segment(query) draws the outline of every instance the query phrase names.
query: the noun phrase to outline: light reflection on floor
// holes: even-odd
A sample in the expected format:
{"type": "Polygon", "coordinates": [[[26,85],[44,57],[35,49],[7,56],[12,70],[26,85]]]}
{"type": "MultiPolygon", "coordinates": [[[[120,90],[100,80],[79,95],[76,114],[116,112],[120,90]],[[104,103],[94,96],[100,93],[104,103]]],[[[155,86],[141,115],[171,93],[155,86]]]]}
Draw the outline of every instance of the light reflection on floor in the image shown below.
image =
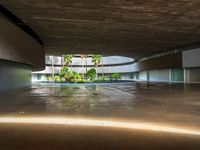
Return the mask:
{"type": "Polygon", "coordinates": [[[34,124],[60,125],[82,126],[91,127],[89,126],[99,127],[103,127],[118,128],[122,128],[136,130],[154,131],[157,132],[165,132],[169,133],[184,134],[196,135],[200,136],[200,130],[190,129],[179,127],[173,127],[168,125],[151,123],[145,122],[126,122],[118,121],[102,120],[92,119],[76,118],[58,117],[54,118],[50,117],[3,117],[5,118],[0,118],[0,123],[9,123],[17,124],[15,123],[26,124],[34,124]]]}

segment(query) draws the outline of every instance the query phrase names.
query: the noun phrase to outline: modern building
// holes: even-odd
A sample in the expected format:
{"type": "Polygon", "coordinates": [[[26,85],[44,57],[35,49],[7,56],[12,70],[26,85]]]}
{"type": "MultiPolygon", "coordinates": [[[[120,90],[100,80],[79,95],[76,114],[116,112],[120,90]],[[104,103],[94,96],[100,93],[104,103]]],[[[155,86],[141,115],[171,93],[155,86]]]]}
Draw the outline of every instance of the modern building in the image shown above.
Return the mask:
{"type": "MultiPolygon", "coordinates": [[[[102,61],[97,70],[100,77],[104,72],[106,78],[109,79],[110,75],[114,73],[121,73],[121,79],[124,80],[145,81],[156,82],[190,83],[200,83],[200,77],[199,79],[200,71],[200,48],[182,51],[175,50],[145,57],[136,61],[132,58],[125,57],[119,56],[104,56],[102,61]],[[178,65],[172,68],[167,68],[153,69],[143,69],[139,66],[144,63],[144,64],[149,62],[154,61],[160,57],[165,58],[169,57],[176,55],[177,59],[180,59],[178,65]]],[[[55,56],[46,56],[45,62],[46,66],[45,65],[45,70],[37,72],[32,72],[32,81],[46,81],[48,76],[52,76],[52,72],[56,75],[59,74],[64,63],[63,57],[55,56]]],[[[85,74],[87,70],[95,67],[91,59],[91,55],[88,55],[87,58],[83,58],[79,55],[75,55],[72,60],[72,62],[69,66],[71,70],[75,71],[81,74],[85,74]]]]}
{"type": "MultiPolygon", "coordinates": [[[[121,75],[121,79],[127,79],[125,80],[133,79],[133,74],[132,69],[130,64],[131,64],[135,61],[133,60],[135,59],[126,57],[118,56],[104,56],[102,59],[102,60],[98,67],[97,71],[100,77],[101,75],[102,77],[102,72],[106,78],[109,79],[110,75],[114,73],[120,73],[121,75]]],[[[33,72],[32,75],[32,81],[46,81],[47,79],[47,77],[52,76],[52,73],[54,73],[54,75],[59,75],[60,72],[62,67],[63,67],[64,63],[63,57],[55,56],[46,56],[45,63],[46,65],[45,70],[37,72],[33,72]]],[[[69,66],[70,69],[80,74],[85,74],[87,70],[90,70],[91,68],[95,68],[94,64],[92,62],[92,55],[89,55],[85,58],[81,58],[81,56],[79,55],[75,55],[72,60],[72,62],[69,66]]]]}

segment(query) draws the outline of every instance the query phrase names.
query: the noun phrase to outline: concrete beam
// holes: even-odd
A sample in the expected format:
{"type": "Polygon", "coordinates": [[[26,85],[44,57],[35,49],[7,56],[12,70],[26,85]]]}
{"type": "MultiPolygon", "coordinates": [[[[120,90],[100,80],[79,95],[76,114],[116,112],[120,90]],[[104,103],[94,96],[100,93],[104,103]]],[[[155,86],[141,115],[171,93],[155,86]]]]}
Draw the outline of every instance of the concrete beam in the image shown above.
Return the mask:
{"type": "Polygon", "coordinates": [[[6,18],[4,16],[0,15],[0,59],[5,60],[16,62],[28,65],[30,65],[32,70],[40,70],[44,69],[45,65],[45,52],[43,47],[34,39],[26,33],[16,26],[6,18]]]}
{"type": "Polygon", "coordinates": [[[85,1],[59,0],[12,0],[1,0],[1,5],[21,19],[35,31],[39,35],[43,42],[48,54],[59,55],[69,53],[79,54],[80,53],[96,53],[113,55],[120,55],[132,57],[136,59],[148,55],[164,51],[184,47],[199,42],[200,32],[198,28],[200,24],[199,16],[200,14],[200,1],[196,0],[179,0],[173,1],[155,0],[144,0],[140,1],[136,0],[100,0],[85,1]]]}

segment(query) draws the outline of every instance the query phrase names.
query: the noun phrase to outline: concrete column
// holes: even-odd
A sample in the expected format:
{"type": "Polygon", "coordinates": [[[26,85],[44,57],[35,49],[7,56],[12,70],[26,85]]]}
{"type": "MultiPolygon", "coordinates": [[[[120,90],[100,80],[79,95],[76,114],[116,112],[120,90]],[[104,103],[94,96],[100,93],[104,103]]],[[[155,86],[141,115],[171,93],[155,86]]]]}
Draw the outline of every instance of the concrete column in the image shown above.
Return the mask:
{"type": "Polygon", "coordinates": [[[185,67],[184,70],[184,83],[187,83],[187,75],[185,67]]]}
{"type": "Polygon", "coordinates": [[[171,69],[169,69],[169,82],[171,85],[172,81],[171,70],[171,69]]]}
{"type": "Polygon", "coordinates": [[[149,71],[147,69],[146,74],[146,79],[149,84],[150,80],[149,71]]]}

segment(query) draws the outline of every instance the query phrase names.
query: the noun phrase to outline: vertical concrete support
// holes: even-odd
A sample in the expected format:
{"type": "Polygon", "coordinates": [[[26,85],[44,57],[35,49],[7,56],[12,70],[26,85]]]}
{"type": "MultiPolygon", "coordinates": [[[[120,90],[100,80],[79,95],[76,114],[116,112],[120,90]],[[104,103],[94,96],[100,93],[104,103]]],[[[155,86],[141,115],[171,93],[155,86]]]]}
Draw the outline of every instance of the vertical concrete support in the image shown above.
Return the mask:
{"type": "Polygon", "coordinates": [[[186,82],[188,83],[192,82],[190,80],[190,69],[185,69],[186,71],[186,82]]]}
{"type": "Polygon", "coordinates": [[[187,75],[185,67],[184,70],[184,83],[187,83],[187,75]]]}
{"type": "Polygon", "coordinates": [[[171,69],[169,69],[169,82],[171,85],[172,81],[171,70],[171,69]]]}
{"type": "Polygon", "coordinates": [[[52,76],[54,79],[54,56],[51,56],[52,66],[52,76]]]}
{"type": "Polygon", "coordinates": [[[0,88],[0,92],[3,91],[12,90],[14,89],[26,87],[31,85],[31,71],[34,70],[40,70],[44,69],[45,65],[45,52],[43,48],[37,41],[14,24],[8,20],[4,16],[0,15],[0,81],[1,85],[0,88]]]}
{"type": "Polygon", "coordinates": [[[146,72],[147,81],[149,84],[150,80],[150,75],[148,69],[146,72]]]}

